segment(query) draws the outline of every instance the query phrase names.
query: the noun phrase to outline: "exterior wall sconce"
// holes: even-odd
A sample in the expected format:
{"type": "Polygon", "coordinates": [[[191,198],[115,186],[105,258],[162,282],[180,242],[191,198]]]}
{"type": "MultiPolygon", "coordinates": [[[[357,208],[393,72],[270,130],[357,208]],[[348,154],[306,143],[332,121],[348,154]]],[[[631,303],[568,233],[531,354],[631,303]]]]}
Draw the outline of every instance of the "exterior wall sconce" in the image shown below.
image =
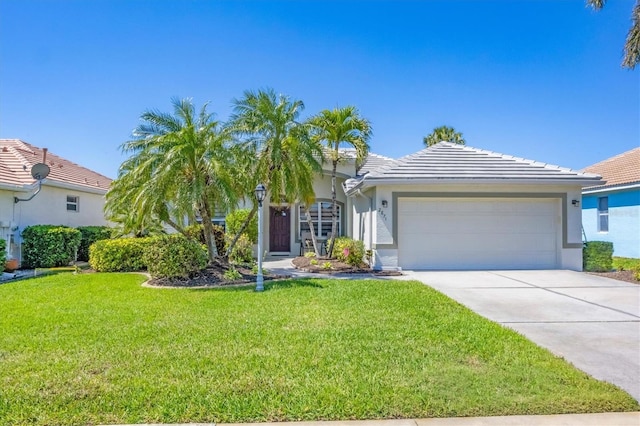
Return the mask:
{"type": "Polygon", "coordinates": [[[580,201],[575,199],[571,201],[572,205],[575,207],[579,207],[580,203],[580,201]]]}
{"type": "Polygon", "coordinates": [[[387,208],[388,207],[388,203],[387,200],[382,200],[381,204],[383,208],[387,208]]]}

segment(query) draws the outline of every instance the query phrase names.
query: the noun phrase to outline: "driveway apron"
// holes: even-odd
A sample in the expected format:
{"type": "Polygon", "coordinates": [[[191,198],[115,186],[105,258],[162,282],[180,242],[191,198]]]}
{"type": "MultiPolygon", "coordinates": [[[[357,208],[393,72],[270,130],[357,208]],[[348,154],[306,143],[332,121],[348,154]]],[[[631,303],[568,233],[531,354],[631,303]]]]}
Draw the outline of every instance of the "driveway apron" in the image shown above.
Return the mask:
{"type": "Polygon", "coordinates": [[[404,279],[416,279],[438,290],[483,316],[513,329],[594,377],[614,384],[629,392],[635,399],[640,400],[640,285],[632,284],[580,272],[561,270],[543,271],[405,271],[404,279]]]}

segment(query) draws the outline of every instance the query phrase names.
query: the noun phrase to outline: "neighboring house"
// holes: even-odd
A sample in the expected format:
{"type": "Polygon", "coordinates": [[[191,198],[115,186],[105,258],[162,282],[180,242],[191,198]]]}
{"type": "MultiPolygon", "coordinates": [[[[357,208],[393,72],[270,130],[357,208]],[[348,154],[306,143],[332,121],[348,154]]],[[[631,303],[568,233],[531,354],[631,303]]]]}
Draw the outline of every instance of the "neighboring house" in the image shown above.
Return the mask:
{"type": "Polygon", "coordinates": [[[62,158],[52,153],[17,139],[0,139],[0,238],[7,240],[7,254],[11,257],[20,259],[20,233],[27,226],[39,224],[63,225],[72,227],[92,225],[107,225],[103,211],[105,194],[110,186],[111,179],[62,158]],[[31,176],[31,169],[35,164],[43,162],[43,158],[50,169],[50,174],[44,179],[39,193],[27,201],[38,189],[38,182],[31,176]],[[16,203],[16,199],[25,199],[16,203]]]}
{"type": "Polygon", "coordinates": [[[608,241],[613,243],[614,255],[623,257],[640,258],[640,147],[613,157],[588,167],[583,171],[601,175],[604,181],[601,185],[586,187],[582,193],[582,219],[585,237],[587,241],[608,241]]]}
{"type": "MultiPolygon", "coordinates": [[[[581,210],[579,206],[582,188],[601,183],[599,176],[465,146],[443,142],[397,160],[371,154],[357,174],[353,158],[341,163],[339,183],[345,190],[338,193],[339,211],[339,233],[364,242],[366,248],[372,250],[374,269],[563,269],[582,270],[581,210]]],[[[298,254],[300,232],[306,229],[303,210],[297,204],[291,212],[288,206],[265,203],[266,250],[273,254],[298,254]]],[[[312,215],[319,238],[326,239],[331,225],[330,175],[327,171],[315,184],[317,200],[312,215]]]]}

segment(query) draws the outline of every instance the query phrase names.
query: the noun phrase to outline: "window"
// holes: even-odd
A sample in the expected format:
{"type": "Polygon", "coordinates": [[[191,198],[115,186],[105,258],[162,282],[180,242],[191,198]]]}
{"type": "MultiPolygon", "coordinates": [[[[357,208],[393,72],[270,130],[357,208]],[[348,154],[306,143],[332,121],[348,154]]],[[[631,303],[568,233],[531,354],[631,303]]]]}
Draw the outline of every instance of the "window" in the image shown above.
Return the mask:
{"type": "Polygon", "coordinates": [[[69,211],[78,212],[79,210],[79,197],[77,196],[69,196],[69,194],[66,198],[66,210],[69,211]]]}
{"type": "MultiPolygon", "coordinates": [[[[332,222],[332,203],[324,201],[315,203],[310,207],[309,212],[317,237],[321,239],[325,238],[326,239],[331,232],[332,222]]],[[[303,232],[309,232],[310,230],[307,220],[305,206],[299,206],[299,222],[299,236],[303,232]]],[[[338,203],[337,208],[337,235],[341,235],[341,212],[342,208],[338,203]]]]}
{"type": "Polygon", "coordinates": [[[608,197],[598,197],[598,208],[597,212],[598,220],[598,232],[609,232],[608,225],[608,218],[609,214],[608,207],[608,197]]]}

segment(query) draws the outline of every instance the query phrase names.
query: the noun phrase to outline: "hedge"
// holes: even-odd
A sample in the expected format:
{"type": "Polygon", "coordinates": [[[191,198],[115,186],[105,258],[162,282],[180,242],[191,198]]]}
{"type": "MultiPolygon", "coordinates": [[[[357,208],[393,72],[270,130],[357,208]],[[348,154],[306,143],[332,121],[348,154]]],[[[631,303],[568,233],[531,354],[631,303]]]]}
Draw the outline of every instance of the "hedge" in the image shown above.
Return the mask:
{"type": "Polygon", "coordinates": [[[22,263],[24,268],[36,268],[40,267],[47,268],[67,265],[71,262],[75,260],[81,239],[81,232],[76,229],[64,226],[44,225],[36,225],[25,228],[22,233],[23,243],[23,259],[22,263]]]}
{"type": "Polygon", "coordinates": [[[93,243],[97,241],[111,238],[112,232],[112,228],[105,226],[82,226],[77,228],[81,233],[81,241],[78,250],[78,260],[83,261],[89,261],[89,248],[93,243]]]}
{"type": "Polygon", "coordinates": [[[89,249],[89,263],[92,268],[99,272],[117,272],[138,271],[147,268],[143,257],[146,248],[154,242],[157,237],[146,237],[142,238],[125,238],[104,240],[100,240],[91,245],[89,249]]]}
{"type": "Polygon", "coordinates": [[[208,254],[205,246],[180,234],[174,234],[153,238],[152,244],[147,245],[143,257],[144,262],[147,266],[148,271],[152,277],[187,278],[206,267],[208,258],[208,254]]]}
{"type": "Polygon", "coordinates": [[[584,244],[583,253],[583,270],[590,272],[603,272],[610,271],[612,267],[613,243],[601,241],[591,241],[584,244]]]}

